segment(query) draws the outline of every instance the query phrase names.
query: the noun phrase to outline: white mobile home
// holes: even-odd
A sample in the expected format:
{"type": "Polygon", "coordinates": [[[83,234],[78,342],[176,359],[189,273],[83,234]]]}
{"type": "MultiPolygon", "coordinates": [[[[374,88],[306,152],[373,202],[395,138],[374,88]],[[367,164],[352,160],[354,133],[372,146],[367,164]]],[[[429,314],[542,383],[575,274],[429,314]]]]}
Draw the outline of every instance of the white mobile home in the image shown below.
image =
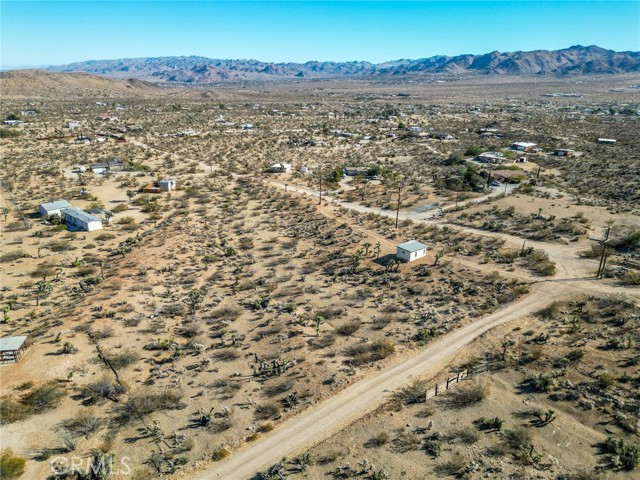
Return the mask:
{"type": "Polygon", "coordinates": [[[415,240],[413,240],[397,245],[397,250],[396,257],[401,260],[408,262],[411,262],[423,257],[426,255],[427,245],[424,244],[415,240]]]}
{"type": "Polygon", "coordinates": [[[288,173],[291,169],[292,165],[287,163],[278,163],[276,164],[275,164],[270,167],[270,171],[273,173],[288,173]]]}
{"type": "Polygon", "coordinates": [[[71,230],[75,230],[94,231],[102,228],[102,220],[77,208],[71,207],[62,210],[62,217],[65,224],[71,230]]]}
{"type": "Polygon", "coordinates": [[[56,215],[60,215],[62,210],[67,208],[71,208],[71,204],[65,200],[58,200],[49,202],[38,205],[38,213],[44,217],[49,216],[56,215]]]}

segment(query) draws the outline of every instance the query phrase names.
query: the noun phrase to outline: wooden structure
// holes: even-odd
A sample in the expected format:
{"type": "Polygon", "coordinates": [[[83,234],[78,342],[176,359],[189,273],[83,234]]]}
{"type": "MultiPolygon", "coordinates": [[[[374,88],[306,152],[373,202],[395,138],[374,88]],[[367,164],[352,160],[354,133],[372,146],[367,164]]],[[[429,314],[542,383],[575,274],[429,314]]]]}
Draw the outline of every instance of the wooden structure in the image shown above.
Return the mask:
{"type": "Polygon", "coordinates": [[[27,342],[27,336],[16,336],[10,337],[0,338],[0,363],[15,362],[19,361],[23,355],[28,345],[27,342]]]}
{"type": "Polygon", "coordinates": [[[457,372],[456,376],[448,377],[445,382],[436,383],[434,387],[427,390],[425,397],[426,401],[428,399],[442,394],[463,380],[484,372],[490,371],[491,363],[485,363],[477,366],[470,366],[462,371],[457,372]]]}

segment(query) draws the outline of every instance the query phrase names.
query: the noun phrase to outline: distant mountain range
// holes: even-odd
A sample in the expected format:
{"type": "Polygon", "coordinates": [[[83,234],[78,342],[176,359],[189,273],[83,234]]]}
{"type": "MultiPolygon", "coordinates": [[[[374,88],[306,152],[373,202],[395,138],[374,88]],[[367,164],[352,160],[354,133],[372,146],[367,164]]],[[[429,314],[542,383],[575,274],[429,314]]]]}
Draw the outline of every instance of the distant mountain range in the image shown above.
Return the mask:
{"type": "Polygon", "coordinates": [[[220,60],[194,56],[144,58],[109,60],[93,60],[46,68],[53,72],[82,72],[117,78],[135,78],[157,83],[202,85],[227,82],[250,81],[273,81],[289,79],[354,78],[389,78],[412,75],[560,75],[617,74],[621,73],[640,72],[640,52],[617,52],[594,46],[574,46],[556,51],[539,50],[524,52],[493,52],[481,55],[437,56],[414,60],[399,60],[376,64],[361,61],[347,62],[272,63],[253,60],[220,60]]]}

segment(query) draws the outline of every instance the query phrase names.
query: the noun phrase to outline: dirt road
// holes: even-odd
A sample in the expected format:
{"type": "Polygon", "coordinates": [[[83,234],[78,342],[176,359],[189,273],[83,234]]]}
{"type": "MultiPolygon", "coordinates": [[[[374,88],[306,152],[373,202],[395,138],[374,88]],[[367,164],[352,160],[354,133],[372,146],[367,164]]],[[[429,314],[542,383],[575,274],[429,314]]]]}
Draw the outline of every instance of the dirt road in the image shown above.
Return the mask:
{"type": "Polygon", "coordinates": [[[435,373],[447,365],[447,361],[466,346],[494,327],[537,311],[557,299],[577,292],[593,290],[612,293],[615,289],[589,280],[567,283],[550,282],[537,284],[530,295],[482,319],[450,333],[409,358],[399,359],[379,372],[371,375],[348,387],[340,393],[319,403],[294,417],[259,440],[234,453],[227,459],[212,466],[194,477],[198,480],[222,479],[235,480],[248,479],[258,472],[277,462],[284,456],[290,457],[325,439],[382,404],[392,392],[411,382],[414,378],[429,373],[435,373]]]}

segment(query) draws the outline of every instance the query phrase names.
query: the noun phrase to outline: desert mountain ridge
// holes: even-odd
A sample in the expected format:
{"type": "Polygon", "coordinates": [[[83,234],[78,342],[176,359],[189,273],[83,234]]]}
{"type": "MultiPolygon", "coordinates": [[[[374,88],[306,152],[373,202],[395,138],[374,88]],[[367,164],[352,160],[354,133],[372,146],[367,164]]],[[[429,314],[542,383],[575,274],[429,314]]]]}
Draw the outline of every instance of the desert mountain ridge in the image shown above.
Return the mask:
{"type": "Polygon", "coordinates": [[[479,55],[466,54],[451,57],[439,55],[415,60],[403,59],[376,64],[364,61],[341,62],[325,61],[310,61],[303,63],[276,63],[253,60],[225,60],[196,56],[151,57],[108,60],[93,60],[46,68],[52,72],[81,72],[116,78],[136,78],[155,83],[195,85],[244,81],[273,81],[289,79],[350,78],[390,78],[414,75],[466,75],[470,74],[489,75],[575,75],[612,74],[640,72],[640,52],[618,52],[595,46],[575,46],[555,51],[543,50],[508,52],[503,53],[496,51],[479,55]]]}

